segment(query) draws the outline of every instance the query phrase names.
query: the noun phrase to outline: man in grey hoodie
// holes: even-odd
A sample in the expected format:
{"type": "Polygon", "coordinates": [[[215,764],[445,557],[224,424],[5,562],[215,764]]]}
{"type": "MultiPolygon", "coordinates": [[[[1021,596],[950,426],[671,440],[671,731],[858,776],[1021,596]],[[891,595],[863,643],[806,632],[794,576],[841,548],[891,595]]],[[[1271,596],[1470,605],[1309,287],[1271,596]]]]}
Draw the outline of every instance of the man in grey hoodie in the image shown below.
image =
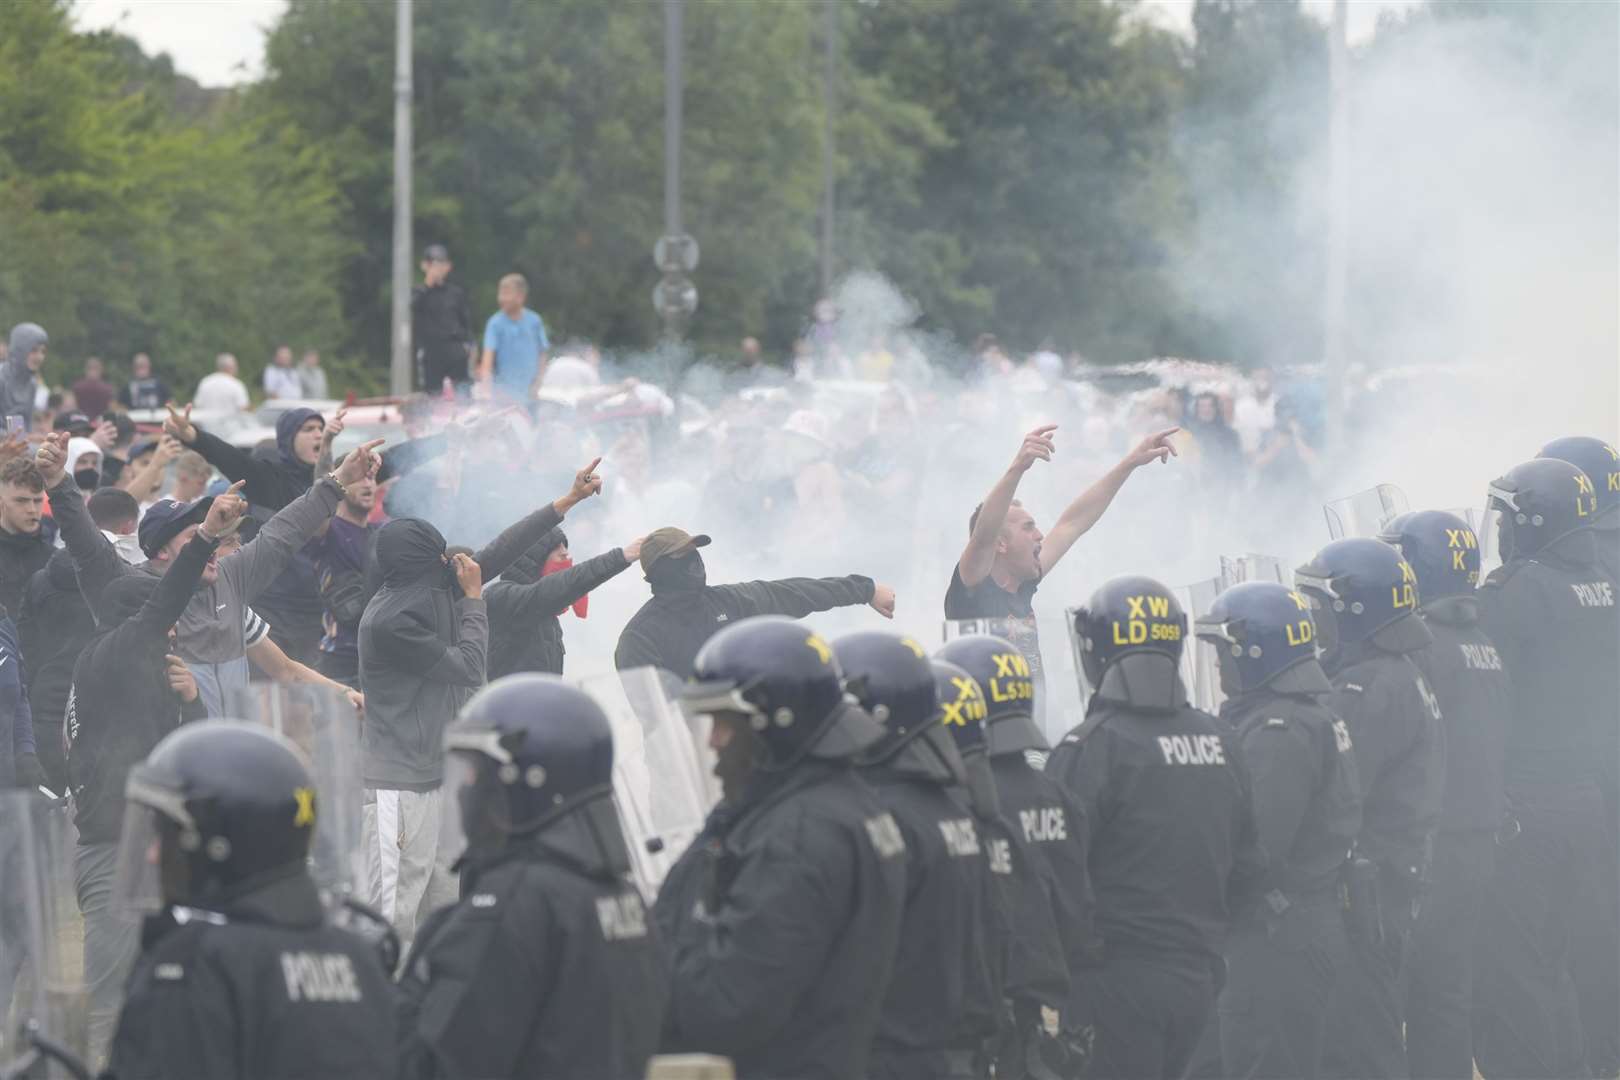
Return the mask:
{"type": "MultiPolygon", "coordinates": [[[[374,451],[384,440],[374,440],[356,449],[333,471],[261,526],[255,539],[233,554],[209,560],[197,589],[177,624],[177,653],[192,672],[210,717],[221,717],[233,692],[248,685],[244,608],[269,586],[291,559],[333,514],[346,486],[370,474],[379,464],[374,451]]],[[[64,473],[65,440],[52,435],[42,445],[36,458],[49,488],[53,513],[77,570],[81,591],[98,622],[103,621],[103,594],[110,583],[126,573],[163,574],[207,512],[211,500],[204,498],[188,505],[161,500],[148,511],[140,530],[140,543],[149,561],[135,568],[125,563],[91,520],[71,476],[64,473]]]]}
{"type": "Polygon", "coordinates": [[[13,327],[10,332],[7,361],[0,363],[0,418],[20,417],[25,431],[32,426],[39,372],[45,360],[49,336],[39,324],[24,322],[13,327]]]}

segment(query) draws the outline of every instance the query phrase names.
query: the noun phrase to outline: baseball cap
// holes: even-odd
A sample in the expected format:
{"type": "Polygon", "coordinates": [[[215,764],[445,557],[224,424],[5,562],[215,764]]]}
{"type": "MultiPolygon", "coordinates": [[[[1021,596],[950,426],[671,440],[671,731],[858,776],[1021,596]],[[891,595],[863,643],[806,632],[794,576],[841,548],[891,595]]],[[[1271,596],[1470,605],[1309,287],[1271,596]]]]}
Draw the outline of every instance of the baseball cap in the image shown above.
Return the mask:
{"type": "Polygon", "coordinates": [[[643,542],[640,555],[640,565],[644,574],[661,558],[671,555],[679,555],[710,544],[712,539],[704,533],[694,536],[681,529],[673,527],[663,527],[649,534],[643,542]]]}
{"type": "Polygon", "coordinates": [[[161,441],[157,438],[150,438],[135,442],[130,448],[128,453],[130,461],[134,461],[142,455],[155,450],[161,441]]]}
{"type": "Polygon", "coordinates": [[[427,246],[424,250],[422,256],[423,261],[435,261],[450,262],[450,254],[444,245],[435,243],[427,246]]]}
{"type": "Polygon", "coordinates": [[[59,415],[56,419],[54,425],[55,431],[67,431],[76,435],[88,437],[94,428],[89,416],[76,410],[59,415]]]}
{"type": "Polygon", "coordinates": [[[147,509],[138,526],[138,541],[143,552],[150,558],[183,530],[192,525],[200,525],[205,519],[213,500],[213,496],[204,496],[189,503],[168,499],[160,500],[147,509]]]}

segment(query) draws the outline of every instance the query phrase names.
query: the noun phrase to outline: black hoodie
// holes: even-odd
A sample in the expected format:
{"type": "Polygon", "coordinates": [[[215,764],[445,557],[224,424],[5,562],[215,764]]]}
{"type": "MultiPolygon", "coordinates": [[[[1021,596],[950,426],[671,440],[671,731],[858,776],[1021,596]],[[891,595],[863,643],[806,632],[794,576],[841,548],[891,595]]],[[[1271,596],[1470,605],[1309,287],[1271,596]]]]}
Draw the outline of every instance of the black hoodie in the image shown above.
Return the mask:
{"type": "Polygon", "coordinates": [[[68,770],[77,809],[76,821],[81,844],[117,841],[123,817],[125,782],[129,768],[146,757],[159,741],[183,722],[207,717],[201,697],[184,704],[168,683],[165,657],[170,651],[169,632],[185,610],[216,544],[205,539],[199,529],[161,578],[146,573],[121,576],[105,587],[100,605],[105,621],[75,663],[72,690],[67,708],[68,770]]]}
{"type": "Polygon", "coordinates": [[[25,592],[17,625],[26,664],[28,696],[34,719],[37,753],[50,781],[58,788],[66,783],[63,751],[63,721],[72,684],[74,666],[81,651],[94,635],[95,621],[80,589],[71,554],[65,548],[57,550],[45,567],[34,575],[25,592]]]}
{"type": "Polygon", "coordinates": [[[43,518],[39,529],[33,533],[12,533],[0,528],[0,605],[16,619],[20,611],[24,593],[33,575],[44,568],[50,560],[55,549],[57,530],[55,523],[47,518],[43,518]]]}
{"type": "Polygon", "coordinates": [[[489,615],[491,639],[488,662],[489,680],[524,671],[562,675],[565,653],[560,615],[574,602],[627,568],[630,563],[618,547],[576,566],[543,577],[544,559],[564,540],[560,529],[554,529],[503,573],[501,578],[484,589],[489,615]]]}

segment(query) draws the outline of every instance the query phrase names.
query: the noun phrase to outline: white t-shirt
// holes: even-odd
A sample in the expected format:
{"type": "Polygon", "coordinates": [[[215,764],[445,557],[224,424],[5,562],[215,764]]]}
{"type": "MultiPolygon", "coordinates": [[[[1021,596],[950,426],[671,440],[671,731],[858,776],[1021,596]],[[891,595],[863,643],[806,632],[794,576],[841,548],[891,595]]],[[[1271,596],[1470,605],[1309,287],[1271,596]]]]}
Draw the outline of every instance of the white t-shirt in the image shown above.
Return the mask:
{"type": "Polygon", "coordinates": [[[200,381],[193,402],[194,408],[202,412],[228,413],[246,410],[251,404],[249,394],[240,379],[224,372],[216,372],[205,377],[200,381]]]}
{"type": "Polygon", "coordinates": [[[1234,404],[1233,426],[1239,436],[1244,452],[1251,456],[1257,452],[1263,439],[1264,434],[1272,429],[1275,423],[1275,395],[1271,395],[1263,403],[1252,396],[1240,397],[1234,404]]]}
{"type": "Polygon", "coordinates": [[[269,398],[300,399],[303,395],[302,382],[296,368],[272,364],[264,370],[263,383],[266,394],[269,398]]]}

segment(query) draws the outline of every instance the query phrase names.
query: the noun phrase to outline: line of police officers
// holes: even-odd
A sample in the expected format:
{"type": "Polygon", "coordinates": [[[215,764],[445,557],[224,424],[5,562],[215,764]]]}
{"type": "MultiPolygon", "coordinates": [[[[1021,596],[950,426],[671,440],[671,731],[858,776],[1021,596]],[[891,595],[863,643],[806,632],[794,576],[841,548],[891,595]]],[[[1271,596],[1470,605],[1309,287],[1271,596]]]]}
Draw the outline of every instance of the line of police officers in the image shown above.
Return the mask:
{"type": "Polygon", "coordinates": [[[766,616],[718,633],[699,654],[684,706],[709,717],[724,796],[647,911],[627,875],[631,863],[612,797],[613,737],[605,713],[587,694],[548,676],[511,676],[482,691],[448,736],[466,840],[461,898],[423,928],[396,984],[371,944],[332,924],[304,868],[315,814],[310,781],[294,750],[266,731],[222,722],[187,726],[166,739],[129,779],[130,813],[146,821],[164,908],[150,919],[110,1060],[114,1077],[637,1077],[657,1050],[724,1054],[743,1078],[1263,1077],[1472,1077],[1615,1076],[1613,972],[1620,962],[1614,906],[1620,631],[1614,600],[1620,462],[1597,440],[1563,440],[1490,487],[1504,564],[1478,590],[1479,542],[1463,520],[1437,511],[1402,516],[1373,538],[1336,540],[1297,571],[1296,590],[1257,582],[1230,588],[1191,628],[1168,588],[1142,576],[1111,580],[1073,615],[1089,700],[1083,722],[1050,750],[1032,720],[1029,664],[1009,642],[982,636],[954,639],[931,658],[911,639],[866,632],[827,643],[797,622],[766,616]],[[1216,650],[1226,701],[1218,718],[1191,706],[1177,667],[1190,632],[1216,650]]]}

